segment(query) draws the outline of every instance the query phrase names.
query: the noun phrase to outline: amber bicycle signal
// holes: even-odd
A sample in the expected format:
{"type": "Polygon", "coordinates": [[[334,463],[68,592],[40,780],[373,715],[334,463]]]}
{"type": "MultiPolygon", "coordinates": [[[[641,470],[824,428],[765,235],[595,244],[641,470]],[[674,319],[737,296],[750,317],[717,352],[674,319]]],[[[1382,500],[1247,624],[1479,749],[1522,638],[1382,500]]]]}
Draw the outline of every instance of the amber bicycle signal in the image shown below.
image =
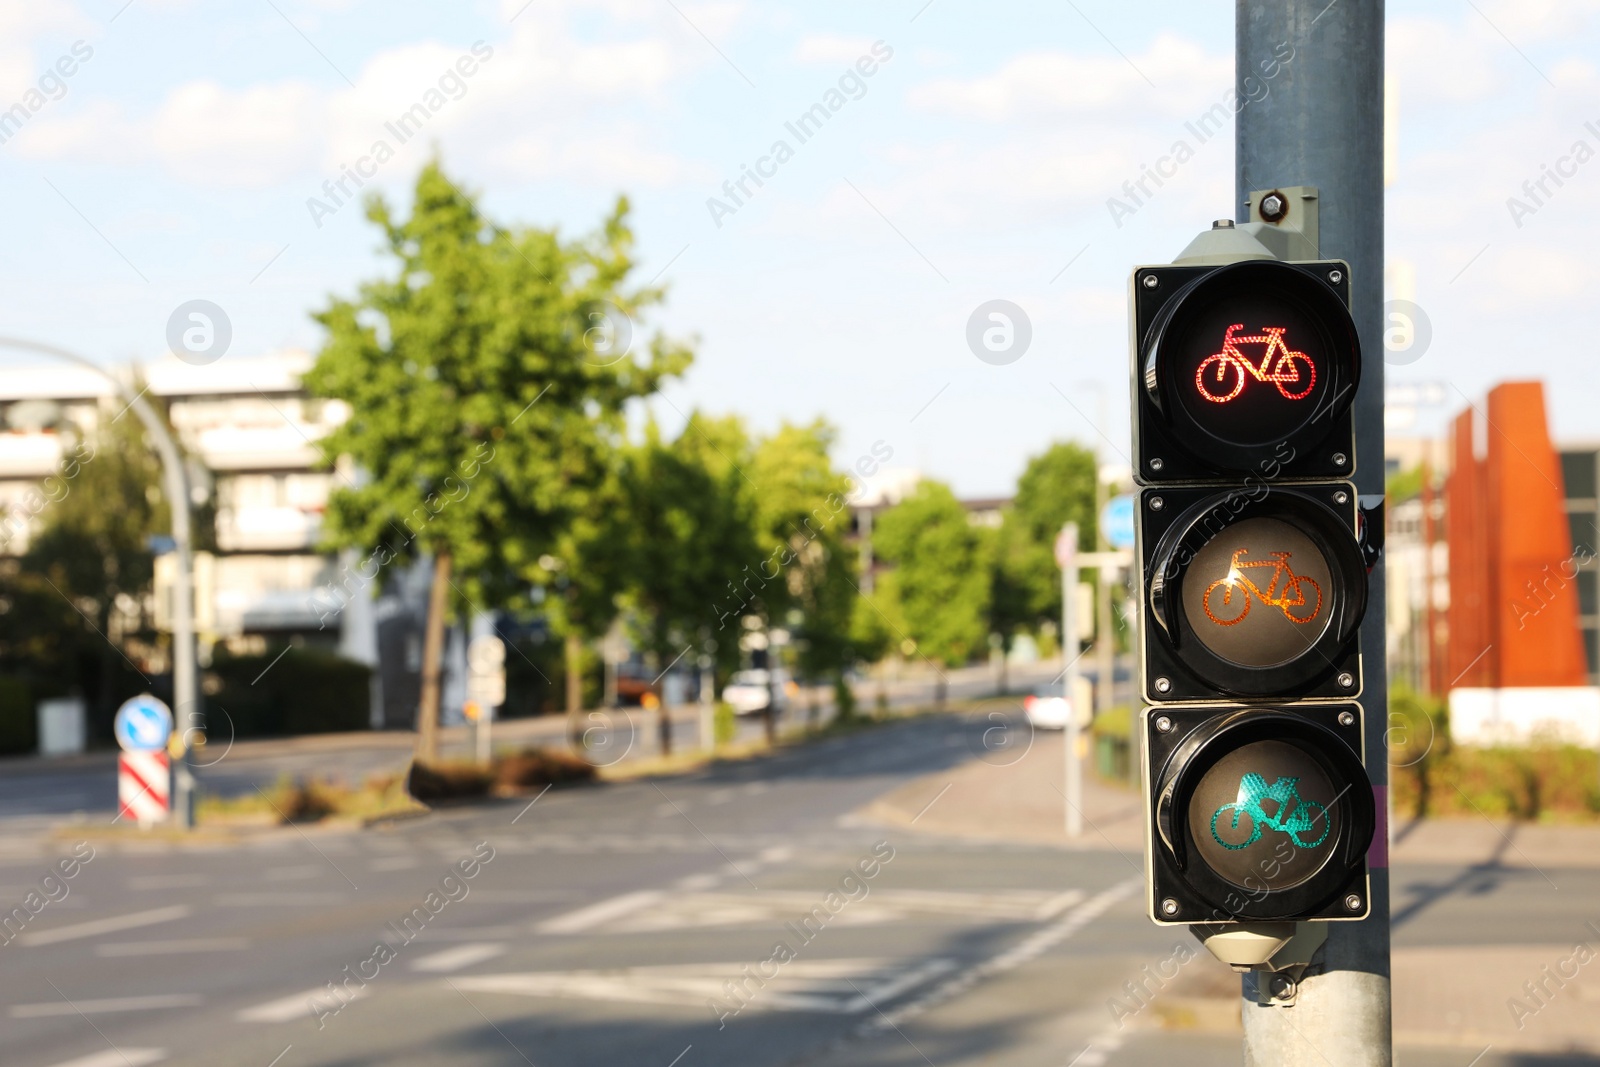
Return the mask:
{"type": "Polygon", "coordinates": [[[1264,604],[1280,609],[1287,618],[1298,624],[1306,624],[1318,618],[1322,604],[1322,589],[1311,577],[1295,575],[1289,562],[1291,553],[1284,551],[1269,552],[1270,559],[1244,560],[1249,549],[1241,548],[1232,553],[1228,575],[1212,583],[1204,592],[1203,605],[1207,617],[1217,625],[1230,626],[1241,623],[1250,610],[1252,594],[1264,604]],[[1242,572],[1244,568],[1272,568],[1272,576],[1264,590],[1242,572]],[[1219,602],[1213,602],[1219,589],[1222,594],[1219,602]]]}
{"type": "Polygon", "coordinates": [[[1306,397],[1316,385],[1315,363],[1305,353],[1289,349],[1283,339],[1285,327],[1264,327],[1261,334],[1237,335],[1244,328],[1241,322],[1229,326],[1225,333],[1222,350],[1201,361],[1195,372],[1195,384],[1201,396],[1212,402],[1226,403],[1240,395],[1250,377],[1262,382],[1271,382],[1286,399],[1297,400],[1306,397]],[[1238,349],[1240,344],[1261,344],[1266,346],[1259,365],[1253,363],[1238,349]]]}

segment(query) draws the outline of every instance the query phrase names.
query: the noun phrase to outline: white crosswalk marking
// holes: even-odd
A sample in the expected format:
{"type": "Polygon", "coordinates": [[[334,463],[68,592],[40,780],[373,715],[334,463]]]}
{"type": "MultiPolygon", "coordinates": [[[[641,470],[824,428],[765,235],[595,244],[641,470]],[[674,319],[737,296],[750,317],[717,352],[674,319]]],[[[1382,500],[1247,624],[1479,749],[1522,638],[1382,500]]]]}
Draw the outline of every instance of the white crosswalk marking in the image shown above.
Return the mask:
{"type": "Polygon", "coordinates": [[[468,943],[416,959],[411,965],[412,970],[431,973],[449,973],[501,955],[507,950],[504,943],[468,943]]]}
{"type": "MultiPolygon", "coordinates": [[[[264,1022],[269,1023],[286,1022],[303,1016],[311,1018],[317,1016],[312,1001],[330,1005],[333,996],[326,987],[318,987],[271,1001],[237,1012],[234,1019],[243,1022],[264,1022]]],[[[341,992],[345,1003],[355,999],[361,999],[368,995],[364,987],[341,992]]]]}
{"type": "Polygon", "coordinates": [[[165,1008],[194,1007],[203,1004],[203,997],[189,994],[169,994],[103,999],[66,1001],[62,1000],[42,1003],[13,1005],[8,1012],[14,1018],[32,1018],[155,1010],[165,1008]]]}
{"type": "Polygon", "coordinates": [[[171,921],[187,917],[192,913],[188,906],[177,905],[75,924],[50,930],[27,933],[17,939],[20,944],[31,946],[50,944],[171,921]]]}
{"type": "Polygon", "coordinates": [[[860,1014],[910,989],[955,970],[954,961],[933,958],[908,964],[883,959],[849,959],[841,960],[797,960],[781,966],[774,977],[765,981],[744,978],[748,962],[647,966],[601,970],[514,973],[452,979],[452,984],[463,990],[541,997],[559,997],[690,1006],[703,1011],[707,1001],[727,1001],[729,984],[743,981],[750,1008],[842,1014],[860,1014]]]}
{"type": "MultiPolygon", "coordinates": [[[[817,891],[683,892],[642,901],[637,894],[618,898],[545,922],[540,931],[567,933],[593,929],[607,933],[633,933],[726,926],[810,921],[813,926],[878,924],[911,920],[936,921],[1047,922],[1084,900],[1084,892],[1075,889],[1062,892],[1007,890],[976,892],[884,889],[874,891],[830,914],[817,891]]],[[[690,889],[687,879],[679,881],[679,887],[690,889]]]]}
{"type": "Polygon", "coordinates": [[[585,931],[619,917],[654,905],[666,896],[662,891],[648,890],[621,895],[539,923],[536,928],[537,932],[551,934],[570,934],[585,931]]]}
{"type": "Polygon", "coordinates": [[[52,1067],[147,1067],[168,1058],[167,1049],[130,1048],[124,1047],[117,1049],[111,1049],[52,1065],[52,1067]]]}
{"type": "Polygon", "coordinates": [[[180,954],[200,952],[239,951],[250,947],[251,942],[244,938],[197,938],[139,942],[103,943],[96,946],[96,955],[103,957],[123,957],[180,954]]]}

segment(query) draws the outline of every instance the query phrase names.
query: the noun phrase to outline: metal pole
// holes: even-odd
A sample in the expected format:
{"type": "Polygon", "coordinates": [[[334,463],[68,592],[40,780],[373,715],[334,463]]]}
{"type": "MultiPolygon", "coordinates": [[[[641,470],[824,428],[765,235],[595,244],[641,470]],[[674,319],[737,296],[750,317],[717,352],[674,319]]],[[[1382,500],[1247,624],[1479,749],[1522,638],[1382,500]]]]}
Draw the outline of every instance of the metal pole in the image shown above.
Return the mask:
{"type": "Polygon", "coordinates": [[[184,747],[176,771],[175,809],[184,828],[194,828],[194,812],[191,775],[188,768],[190,753],[185,715],[193,726],[200,718],[199,691],[196,674],[196,653],[193,620],[193,572],[191,546],[192,505],[187,475],[180,452],[165,425],[141,394],[137,394],[103,367],[82,356],[57,346],[23,339],[0,337],[0,345],[47,355],[85,368],[104,378],[141,421],[162,460],[167,494],[171,508],[171,531],[177,559],[177,573],[174,586],[173,627],[174,712],[179,721],[175,725],[184,747]]]}
{"type": "MultiPolygon", "coordinates": [[[[1114,644],[1111,603],[1111,578],[1114,569],[1102,562],[1097,568],[1095,644],[1097,671],[1095,710],[1097,714],[1106,712],[1113,702],[1114,644]]],[[[1104,527],[1104,514],[1109,495],[1109,485],[1098,468],[1097,460],[1096,527],[1096,550],[1101,554],[1110,550],[1104,527]]]]}
{"type": "Polygon", "coordinates": [[[1067,707],[1067,719],[1064,729],[1065,751],[1065,825],[1068,838],[1076,838],[1082,835],[1082,769],[1078,754],[1079,733],[1078,724],[1078,708],[1075,702],[1078,678],[1079,647],[1075,599],[1078,571],[1078,529],[1075,522],[1067,522],[1062,529],[1062,630],[1063,684],[1067,707]]]}
{"type": "MultiPolygon", "coordinates": [[[[1363,347],[1362,377],[1355,402],[1358,493],[1364,497],[1384,491],[1382,296],[1383,258],[1384,0],[1239,0],[1236,7],[1237,173],[1238,218],[1246,222],[1248,192],[1293,184],[1319,189],[1321,256],[1350,262],[1353,311],[1363,347]]],[[[1386,735],[1385,578],[1381,559],[1370,575],[1369,600],[1362,631],[1366,767],[1375,787],[1380,823],[1371,858],[1371,915],[1361,922],[1330,922],[1321,961],[1299,984],[1294,1007],[1260,1006],[1253,993],[1255,974],[1246,976],[1243,1016],[1247,1066],[1387,1067],[1392,1061],[1386,735]]]]}

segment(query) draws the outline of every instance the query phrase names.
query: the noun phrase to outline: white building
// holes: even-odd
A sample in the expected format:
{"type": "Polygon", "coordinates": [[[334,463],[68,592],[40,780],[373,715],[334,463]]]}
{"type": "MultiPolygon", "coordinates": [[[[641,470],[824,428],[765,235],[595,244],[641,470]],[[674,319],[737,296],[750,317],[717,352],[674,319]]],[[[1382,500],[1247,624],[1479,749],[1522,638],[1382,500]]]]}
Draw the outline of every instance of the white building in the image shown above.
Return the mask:
{"type": "MultiPolygon", "coordinates": [[[[214,497],[216,508],[216,552],[196,553],[196,624],[204,663],[216,642],[227,642],[237,652],[262,651],[270,639],[286,639],[338,648],[351,657],[375,666],[378,644],[372,606],[365,598],[341,611],[348,598],[330,593],[338,569],[335,555],[318,551],[323,516],[331,487],[342,474],[324,469],[318,441],[349,415],[344,403],[310,398],[299,383],[313,356],[297,349],[254,358],[229,358],[198,367],[168,357],[148,367],[111,368],[125,382],[139,381],[149,394],[164,401],[179,444],[199,463],[190,473],[197,504],[214,497]]],[[[99,374],[72,365],[0,366],[0,502],[10,534],[0,553],[20,556],[49,509],[38,504],[37,487],[60,470],[65,447],[80,433],[92,438],[96,427],[124,411],[125,403],[99,374]]],[[[169,615],[174,558],[170,553],[157,558],[155,614],[159,626],[169,615]]]]}

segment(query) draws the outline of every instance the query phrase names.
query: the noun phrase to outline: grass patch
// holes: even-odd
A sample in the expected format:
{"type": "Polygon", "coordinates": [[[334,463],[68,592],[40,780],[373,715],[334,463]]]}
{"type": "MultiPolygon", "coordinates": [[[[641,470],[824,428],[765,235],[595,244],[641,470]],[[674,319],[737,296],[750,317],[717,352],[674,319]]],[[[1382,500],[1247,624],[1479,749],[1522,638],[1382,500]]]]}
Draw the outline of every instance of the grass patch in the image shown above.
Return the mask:
{"type": "Polygon", "coordinates": [[[270,788],[233,798],[204,795],[197,802],[196,817],[200,825],[253,824],[260,825],[310,823],[333,817],[368,819],[423,810],[405,791],[402,777],[392,774],[375,774],[356,787],[330,779],[307,779],[283,775],[270,788]]]}

